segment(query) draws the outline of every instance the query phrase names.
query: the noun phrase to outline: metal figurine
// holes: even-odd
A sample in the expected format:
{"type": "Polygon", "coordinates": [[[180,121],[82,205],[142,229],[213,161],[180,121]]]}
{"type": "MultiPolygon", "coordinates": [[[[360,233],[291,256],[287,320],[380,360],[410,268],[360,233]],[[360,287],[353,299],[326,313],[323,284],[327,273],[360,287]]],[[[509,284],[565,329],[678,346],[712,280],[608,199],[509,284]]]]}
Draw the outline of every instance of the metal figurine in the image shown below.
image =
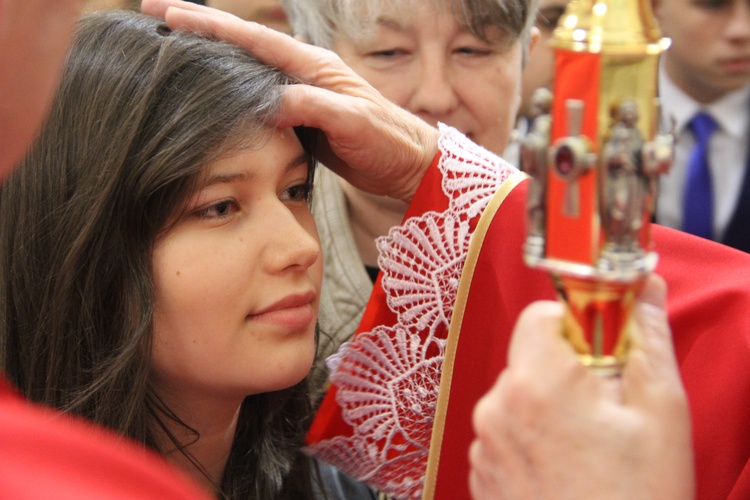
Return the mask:
{"type": "MultiPolygon", "coordinates": [[[[521,169],[537,180],[529,186],[527,217],[529,237],[534,239],[538,245],[543,245],[546,207],[545,201],[546,171],[547,162],[546,156],[550,138],[552,94],[550,90],[543,88],[535,90],[532,96],[532,119],[529,131],[520,144],[520,159],[521,169]]],[[[543,251],[541,246],[537,253],[543,251]]]]}
{"type": "Polygon", "coordinates": [[[662,38],[648,0],[572,0],[554,33],[552,44],[556,51],[556,74],[551,116],[545,130],[535,131],[521,146],[522,167],[535,178],[530,189],[528,213],[530,223],[524,253],[527,264],[548,271],[566,308],[564,334],[579,353],[583,363],[605,374],[617,374],[626,361],[632,304],[644,281],[656,264],[656,254],[652,251],[649,227],[656,195],[656,176],[669,170],[673,151],[673,135],[659,132],[659,109],[656,97],[658,55],[669,46],[669,40],[662,38]]]}

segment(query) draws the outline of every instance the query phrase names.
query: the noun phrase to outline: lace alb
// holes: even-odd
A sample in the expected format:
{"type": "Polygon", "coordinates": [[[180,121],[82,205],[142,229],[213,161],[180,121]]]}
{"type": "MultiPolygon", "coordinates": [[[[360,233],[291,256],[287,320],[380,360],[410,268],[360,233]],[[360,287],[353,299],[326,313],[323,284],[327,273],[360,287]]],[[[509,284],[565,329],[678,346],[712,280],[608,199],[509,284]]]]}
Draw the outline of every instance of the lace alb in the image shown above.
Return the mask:
{"type": "Polygon", "coordinates": [[[339,436],[310,445],[307,452],[325,462],[331,463],[350,475],[397,498],[420,498],[422,491],[438,394],[447,334],[461,274],[476,221],[497,189],[516,169],[485,149],[473,143],[453,128],[440,124],[439,146],[441,157],[438,167],[442,176],[442,189],[449,202],[449,208],[441,213],[431,211],[409,219],[377,241],[383,288],[387,295],[387,305],[398,317],[396,325],[375,327],[372,331],[359,333],[328,359],[331,382],[337,386],[337,400],[343,420],[354,429],[352,436],[339,436]]]}

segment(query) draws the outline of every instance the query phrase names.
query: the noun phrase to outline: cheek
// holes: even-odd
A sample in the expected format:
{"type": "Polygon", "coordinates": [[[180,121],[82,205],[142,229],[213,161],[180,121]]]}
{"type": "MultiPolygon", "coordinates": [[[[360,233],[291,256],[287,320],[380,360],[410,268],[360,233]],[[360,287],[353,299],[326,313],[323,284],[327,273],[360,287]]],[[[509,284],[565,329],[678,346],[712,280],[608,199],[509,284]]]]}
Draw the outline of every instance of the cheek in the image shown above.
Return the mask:
{"type": "Polygon", "coordinates": [[[411,64],[402,62],[401,64],[389,66],[381,69],[374,68],[367,64],[361,56],[357,55],[352,55],[340,54],[344,62],[359,75],[363,78],[381,94],[390,101],[404,108],[408,103],[408,97],[411,89],[413,89],[415,82],[418,78],[414,77],[411,73],[413,67],[411,64]]]}
{"type": "Polygon", "coordinates": [[[318,302],[322,285],[324,270],[324,262],[322,253],[322,249],[320,245],[320,238],[317,226],[311,212],[308,212],[300,221],[301,224],[312,238],[317,242],[318,250],[318,258],[311,266],[309,273],[311,278],[314,282],[314,286],[318,292],[318,302]]]}
{"type": "Polygon", "coordinates": [[[671,52],[676,48],[688,57],[694,52],[705,52],[713,45],[720,42],[726,27],[723,22],[717,22],[716,18],[712,16],[696,15],[692,8],[680,13],[672,9],[660,16],[660,26],[663,35],[672,39],[671,52]]]}
{"type": "Polygon", "coordinates": [[[498,154],[502,154],[514,125],[521,99],[521,93],[520,80],[518,76],[505,73],[499,78],[491,79],[492,84],[488,84],[480,91],[476,90],[468,94],[472,100],[471,111],[476,121],[480,124],[481,130],[479,134],[482,145],[498,154]]]}
{"type": "Polygon", "coordinates": [[[401,107],[408,107],[410,91],[415,88],[415,78],[410,73],[410,67],[407,65],[402,65],[396,70],[392,69],[386,70],[374,70],[370,68],[358,72],[363,78],[388,100],[401,107]]]}
{"type": "Polygon", "coordinates": [[[713,50],[714,40],[702,38],[686,40],[673,39],[672,47],[669,50],[669,58],[672,64],[682,72],[698,79],[709,76],[712,72],[714,59],[713,55],[716,51],[713,50]]]}
{"type": "Polygon", "coordinates": [[[322,253],[317,260],[311,268],[310,273],[311,278],[314,282],[314,285],[318,293],[316,308],[316,316],[319,312],[320,296],[324,273],[324,269],[323,258],[322,253]]]}
{"type": "Polygon", "coordinates": [[[173,359],[177,354],[176,344],[170,336],[168,327],[165,324],[158,311],[154,316],[153,325],[152,351],[151,362],[156,379],[170,378],[168,374],[172,372],[173,359]]]}
{"type": "Polygon", "coordinates": [[[154,289],[155,330],[158,325],[163,342],[173,344],[186,341],[169,332],[181,332],[195,341],[201,331],[221,331],[232,320],[242,316],[241,303],[237,300],[256,276],[246,263],[255,261],[255,256],[237,250],[241,245],[217,244],[206,244],[204,239],[199,239],[177,231],[155,246],[152,262],[154,289]]]}
{"type": "Polygon", "coordinates": [[[171,393],[184,385],[182,381],[189,370],[196,365],[196,357],[190,354],[189,344],[184,339],[186,332],[182,331],[180,324],[174,324],[174,318],[165,318],[156,311],[154,317],[151,361],[152,371],[152,380],[161,393],[164,389],[171,393]]]}
{"type": "Polygon", "coordinates": [[[522,89],[525,94],[530,94],[539,87],[552,87],[554,72],[554,52],[550,49],[546,47],[538,47],[528,62],[522,73],[522,89]]]}

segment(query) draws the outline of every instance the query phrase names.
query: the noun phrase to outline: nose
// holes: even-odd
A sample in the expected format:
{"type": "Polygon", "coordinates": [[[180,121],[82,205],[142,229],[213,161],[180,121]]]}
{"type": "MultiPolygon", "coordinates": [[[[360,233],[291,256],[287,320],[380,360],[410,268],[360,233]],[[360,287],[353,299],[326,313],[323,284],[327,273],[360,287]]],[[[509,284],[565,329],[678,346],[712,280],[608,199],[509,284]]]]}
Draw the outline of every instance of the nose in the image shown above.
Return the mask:
{"type": "Polygon", "coordinates": [[[321,257],[321,249],[315,224],[308,209],[302,209],[298,207],[290,209],[280,202],[276,208],[275,213],[267,219],[268,244],[266,248],[265,265],[268,271],[272,273],[277,273],[289,271],[305,271],[316,263],[321,257]]]}
{"type": "Polygon", "coordinates": [[[448,61],[442,56],[427,57],[423,56],[420,61],[417,72],[412,75],[413,91],[407,107],[410,112],[419,116],[432,125],[436,125],[437,121],[441,121],[458,107],[459,100],[454,83],[456,79],[450,68],[448,61]]]}
{"type": "Polygon", "coordinates": [[[750,38],[750,4],[746,1],[741,0],[734,2],[734,7],[726,26],[726,33],[728,38],[735,40],[740,40],[746,43],[750,38]]]}

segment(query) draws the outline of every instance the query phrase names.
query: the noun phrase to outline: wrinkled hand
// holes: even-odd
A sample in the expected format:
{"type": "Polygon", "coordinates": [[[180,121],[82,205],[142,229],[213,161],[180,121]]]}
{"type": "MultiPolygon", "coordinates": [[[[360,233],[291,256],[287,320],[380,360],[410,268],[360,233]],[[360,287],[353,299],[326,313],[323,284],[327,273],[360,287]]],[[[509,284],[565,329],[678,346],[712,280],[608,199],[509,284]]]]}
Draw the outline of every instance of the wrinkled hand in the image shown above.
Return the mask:
{"type": "Polygon", "coordinates": [[[664,310],[665,286],[661,278],[651,277],[640,297],[635,312],[638,328],[628,360],[620,378],[598,376],[578,362],[573,350],[561,336],[562,305],[554,302],[539,302],[528,307],[520,317],[513,334],[507,367],[491,390],[478,403],[474,412],[475,440],[470,449],[470,486],[474,499],[691,499],[694,493],[694,477],[689,411],[673,351],[669,328],[664,310]]]}
{"type": "Polygon", "coordinates": [[[60,78],[65,55],[71,40],[74,24],[81,12],[82,0],[0,0],[0,102],[0,181],[4,178],[22,157],[38,132],[47,114],[60,78]]]}
{"type": "Polygon", "coordinates": [[[333,52],[306,44],[261,25],[244,21],[227,13],[177,0],[142,0],[142,12],[165,19],[171,28],[197,31],[238,45],[265,63],[274,66],[302,83],[287,88],[279,118],[279,127],[303,125],[320,129],[326,133],[317,153],[322,162],[358,188],[377,194],[383,194],[409,202],[425,171],[437,153],[437,131],[415,116],[390,102],[351,69],[333,52]]]}

